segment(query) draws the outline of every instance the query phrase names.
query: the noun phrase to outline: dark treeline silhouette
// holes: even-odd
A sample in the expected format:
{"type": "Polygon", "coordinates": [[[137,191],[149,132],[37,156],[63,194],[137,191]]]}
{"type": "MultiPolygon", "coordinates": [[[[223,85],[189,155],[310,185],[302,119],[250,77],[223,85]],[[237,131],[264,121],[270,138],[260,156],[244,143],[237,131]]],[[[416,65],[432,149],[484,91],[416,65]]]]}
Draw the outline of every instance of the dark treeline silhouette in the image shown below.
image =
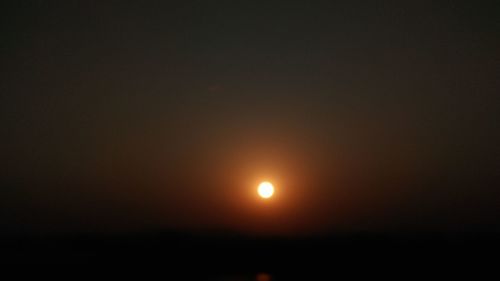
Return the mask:
{"type": "Polygon", "coordinates": [[[4,237],[1,241],[2,257],[7,264],[28,265],[46,265],[85,266],[86,270],[97,268],[120,268],[120,273],[124,270],[146,268],[168,272],[169,276],[182,275],[186,279],[202,280],[211,277],[242,274],[246,276],[252,276],[261,272],[266,272],[272,275],[274,280],[314,280],[313,276],[318,277],[332,277],[340,273],[359,274],[361,270],[385,272],[403,271],[407,274],[429,269],[450,270],[457,272],[479,266],[484,269],[495,269],[494,255],[499,251],[498,235],[491,233],[458,233],[368,234],[342,234],[318,237],[298,238],[272,238],[250,237],[228,234],[191,234],[176,232],[156,232],[121,235],[88,235],[76,234],[36,236],[32,235],[4,237]]]}

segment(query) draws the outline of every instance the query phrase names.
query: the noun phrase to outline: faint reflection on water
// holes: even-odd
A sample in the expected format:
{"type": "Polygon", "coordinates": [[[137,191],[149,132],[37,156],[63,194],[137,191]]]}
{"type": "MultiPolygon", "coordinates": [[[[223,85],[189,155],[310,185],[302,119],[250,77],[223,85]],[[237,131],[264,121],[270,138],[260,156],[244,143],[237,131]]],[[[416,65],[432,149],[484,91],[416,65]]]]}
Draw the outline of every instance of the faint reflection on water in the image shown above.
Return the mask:
{"type": "Polygon", "coordinates": [[[273,279],[271,275],[267,273],[259,273],[253,276],[227,276],[217,280],[224,281],[273,281],[273,279]]]}
{"type": "Polygon", "coordinates": [[[272,278],[270,274],[264,273],[260,273],[256,275],[255,281],[272,281],[272,278]]]}

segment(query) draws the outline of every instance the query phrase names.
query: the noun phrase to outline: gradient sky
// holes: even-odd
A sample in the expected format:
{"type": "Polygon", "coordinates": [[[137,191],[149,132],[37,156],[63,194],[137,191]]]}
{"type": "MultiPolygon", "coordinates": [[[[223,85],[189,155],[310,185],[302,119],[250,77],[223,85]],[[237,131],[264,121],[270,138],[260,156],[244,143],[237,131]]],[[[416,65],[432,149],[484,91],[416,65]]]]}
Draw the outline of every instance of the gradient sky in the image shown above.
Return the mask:
{"type": "Polygon", "coordinates": [[[413,3],[348,1],[290,1],[280,4],[251,1],[141,1],[132,4],[125,1],[14,1],[1,8],[0,149],[0,225],[7,231],[124,231],[158,229],[233,231],[246,234],[307,234],[343,231],[459,230],[498,227],[497,215],[500,211],[500,104],[499,91],[500,35],[499,6],[493,1],[417,1],[413,3]],[[256,197],[255,189],[261,180],[270,180],[277,188],[276,196],[266,204],[256,197]]]}

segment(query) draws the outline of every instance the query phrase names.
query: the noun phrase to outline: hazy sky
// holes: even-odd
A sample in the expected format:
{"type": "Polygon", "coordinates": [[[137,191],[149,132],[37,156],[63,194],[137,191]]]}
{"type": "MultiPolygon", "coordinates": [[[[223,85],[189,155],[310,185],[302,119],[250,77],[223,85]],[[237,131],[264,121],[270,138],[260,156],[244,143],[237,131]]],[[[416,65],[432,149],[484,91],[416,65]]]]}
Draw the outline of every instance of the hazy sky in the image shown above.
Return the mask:
{"type": "Polygon", "coordinates": [[[390,3],[355,1],[290,1],[280,4],[251,1],[101,1],[15,1],[1,8],[0,153],[0,225],[7,230],[82,230],[201,229],[273,234],[309,234],[327,231],[371,231],[496,228],[500,202],[500,104],[499,91],[500,35],[499,8],[495,1],[419,1],[390,3]],[[278,190],[272,201],[264,203],[256,197],[255,188],[261,180],[271,180],[278,190]]]}

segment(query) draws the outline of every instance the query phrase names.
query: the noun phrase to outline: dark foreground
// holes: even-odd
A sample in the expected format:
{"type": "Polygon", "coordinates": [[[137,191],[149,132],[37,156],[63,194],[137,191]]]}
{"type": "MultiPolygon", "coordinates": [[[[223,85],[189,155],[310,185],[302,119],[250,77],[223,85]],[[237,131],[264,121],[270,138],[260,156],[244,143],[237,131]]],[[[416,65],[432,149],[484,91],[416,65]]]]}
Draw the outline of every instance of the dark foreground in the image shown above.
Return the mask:
{"type": "Polygon", "coordinates": [[[104,270],[121,274],[131,271],[160,274],[165,280],[247,280],[267,281],[286,280],[331,280],[341,275],[391,274],[402,278],[433,271],[454,275],[463,272],[486,273],[497,273],[500,268],[499,234],[439,234],[399,235],[342,235],[304,239],[263,239],[221,235],[193,235],[156,233],[148,235],[97,236],[93,235],[41,236],[17,236],[3,237],[0,246],[3,266],[17,266],[28,268],[42,266],[46,269],[78,269],[87,273],[96,270],[104,270]]]}

